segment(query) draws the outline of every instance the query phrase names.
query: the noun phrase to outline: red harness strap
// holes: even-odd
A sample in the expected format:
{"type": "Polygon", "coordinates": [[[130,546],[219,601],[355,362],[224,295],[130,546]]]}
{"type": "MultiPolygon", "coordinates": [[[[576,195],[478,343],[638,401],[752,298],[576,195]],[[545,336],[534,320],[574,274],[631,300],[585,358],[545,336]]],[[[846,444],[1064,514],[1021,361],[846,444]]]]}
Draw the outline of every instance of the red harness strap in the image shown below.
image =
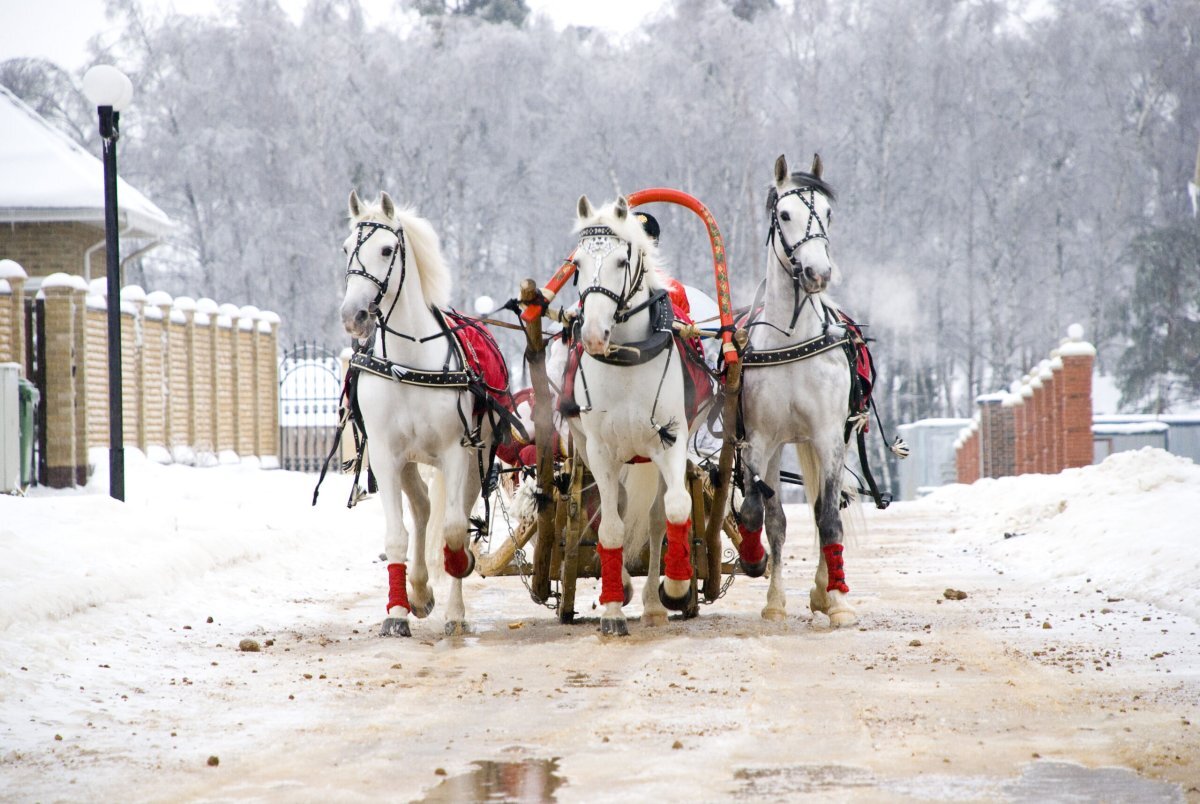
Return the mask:
{"type": "Polygon", "coordinates": [[[669,579],[678,581],[683,580],[690,581],[692,576],[692,568],[690,556],[690,545],[689,538],[691,523],[690,519],[678,524],[667,522],[667,550],[664,562],[665,573],[669,579]]]}
{"type": "Polygon", "coordinates": [[[609,549],[598,544],[596,548],[601,564],[601,577],[602,583],[599,601],[602,605],[612,602],[624,603],[624,590],[622,574],[623,564],[623,547],[609,549]]]}
{"type": "Polygon", "coordinates": [[[406,563],[393,563],[387,565],[389,577],[389,591],[387,607],[388,611],[396,607],[402,607],[411,612],[411,607],[407,597],[406,580],[406,563]]]}
{"type": "Polygon", "coordinates": [[[844,594],[850,592],[845,580],[843,553],[843,544],[823,545],[821,549],[827,565],[828,573],[828,582],[826,591],[838,590],[844,594]]]}

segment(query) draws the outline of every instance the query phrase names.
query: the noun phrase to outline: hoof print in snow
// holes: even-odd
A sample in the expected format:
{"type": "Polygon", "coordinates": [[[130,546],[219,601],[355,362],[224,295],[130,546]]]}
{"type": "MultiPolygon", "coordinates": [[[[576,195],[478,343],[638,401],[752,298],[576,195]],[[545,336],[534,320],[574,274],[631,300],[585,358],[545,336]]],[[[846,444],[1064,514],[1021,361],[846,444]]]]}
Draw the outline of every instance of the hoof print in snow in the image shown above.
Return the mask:
{"type": "Polygon", "coordinates": [[[379,635],[386,637],[410,637],[411,633],[408,621],[404,618],[388,618],[383,621],[379,635]]]}

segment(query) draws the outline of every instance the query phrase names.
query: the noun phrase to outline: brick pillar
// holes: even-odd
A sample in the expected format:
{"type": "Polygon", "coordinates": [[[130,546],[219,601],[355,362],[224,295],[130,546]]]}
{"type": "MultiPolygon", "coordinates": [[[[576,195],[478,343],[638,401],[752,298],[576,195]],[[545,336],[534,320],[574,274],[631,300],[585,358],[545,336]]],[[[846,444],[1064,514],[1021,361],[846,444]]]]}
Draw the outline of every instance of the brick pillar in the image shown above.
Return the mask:
{"type": "Polygon", "coordinates": [[[147,449],[144,351],[145,339],[143,311],[146,299],[145,291],[139,285],[128,285],[121,289],[122,327],[122,370],[124,433],[125,446],[135,446],[145,454],[147,449]]]}
{"type": "Polygon", "coordinates": [[[1036,368],[1030,371],[1029,385],[1032,390],[1032,396],[1030,402],[1030,410],[1032,414],[1028,419],[1030,436],[1029,471],[1033,473],[1044,473],[1043,458],[1045,435],[1045,399],[1044,386],[1036,368]]]}
{"type": "Polygon", "coordinates": [[[255,372],[259,375],[260,401],[258,406],[260,419],[258,450],[259,457],[268,459],[263,465],[268,468],[277,468],[279,455],[278,439],[279,435],[279,357],[277,344],[280,319],[274,312],[265,311],[260,314],[256,335],[258,350],[255,372]]]}
{"type": "Polygon", "coordinates": [[[10,293],[7,297],[0,299],[0,304],[8,305],[7,316],[0,316],[0,321],[7,321],[8,336],[11,347],[11,355],[0,355],[0,362],[17,362],[21,367],[22,374],[26,373],[25,336],[24,285],[28,276],[22,266],[12,260],[0,260],[0,280],[8,283],[10,293]]]}
{"type": "Polygon", "coordinates": [[[88,286],[81,278],[74,288],[73,304],[74,310],[73,330],[75,362],[74,369],[75,375],[74,379],[75,393],[74,399],[75,415],[75,483],[82,486],[87,484],[89,463],[89,443],[88,432],[89,410],[89,397],[87,390],[89,382],[87,353],[88,349],[87,324],[88,318],[87,306],[88,286]]]}
{"type": "Polygon", "coordinates": [[[1004,477],[1016,475],[1015,445],[1016,437],[1016,425],[1015,420],[1016,408],[1019,403],[1019,397],[1009,393],[1005,395],[995,421],[995,440],[992,446],[996,453],[992,464],[996,473],[993,477],[1004,477]]]}
{"type": "Polygon", "coordinates": [[[1063,405],[1064,463],[1067,468],[1092,465],[1094,453],[1092,431],[1092,377],[1095,349],[1093,345],[1083,340],[1083,327],[1073,323],[1068,329],[1069,340],[1060,347],[1059,351],[1063,364],[1063,405]]]}
{"type": "Polygon", "coordinates": [[[186,405],[186,426],[179,429],[186,431],[186,446],[194,453],[198,448],[197,414],[196,351],[197,330],[196,325],[196,301],[190,297],[182,296],[174,300],[173,310],[184,318],[184,354],[175,358],[181,361],[185,377],[183,384],[187,398],[186,405]]]}
{"type": "Polygon", "coordinates": [[[1001,431],[1002,403],[1006,394],[986,394],[976,398],[979,414],[979,422],[977,448],[979,454],[978,471],[980,477],[993,478],[1003,476],[998,474],[997,463],[1002,446],[1001,431]]]}
{"type": "Polygon", "coordinates": [[[1032,389],[1022,380],[1018,385],[1015,395],[1014,416],[1014,474],[1019,475],[1029,473],[1029,454],[1030,450],[1029,427],[1029,421],[1032,415],[1031,407],[1032,389]]]}
{"type": "Polygon", "coordinates": [[[40,292],[45,301],[46,364],[45,369],[46,395],[42,402],[46,409],[47,482],[50,487],[61,488],[74,486],[77,477],[76,436],[76,389],[75,382],[76,344],[75,327],[77,316],[74,309],[76,293],[71,277],[61,273],[55,273],[45,279],[40,292]]]}
{"type": "Polygon", "coordinates": [[[1051,360],[1045,359],[1039,365],[1039,375],[1043,388],[1043,418],[1044,422],[1043,449],[1043,473],[1052,474],[1059,472],[1057,454],[1058,432],[1058,419],[1057,412],[1058,394],[1055,382],[1056,378],[1051,366],[1051,360]]]}
{"type": "Polygon", "coordinates": [[[1063,362],[1058,347],[1051,352],[1050,368],[1053,375],[1053,412],[1055,429],[1053,441],[1054,457],[1054,472],[1060,472],[1066,467],[1064,442],[1064,418],[1063,414],[1064,394],[1063,362]]]}
{"type": "Polygon", "coordinates": [[[151,445],[161,447],[165,454],[170,454],[171,438],[171,363],[170,332],[173,298],[164,291],[153,291],[147,297],[147,307],[154,309],[154,315],[146,317],[146,348],[148,353],[153,349],[155,371],[147,375],[147,405],[154,408],[151,419],[154,423],[153,431],[147,433],[151,445]]]}

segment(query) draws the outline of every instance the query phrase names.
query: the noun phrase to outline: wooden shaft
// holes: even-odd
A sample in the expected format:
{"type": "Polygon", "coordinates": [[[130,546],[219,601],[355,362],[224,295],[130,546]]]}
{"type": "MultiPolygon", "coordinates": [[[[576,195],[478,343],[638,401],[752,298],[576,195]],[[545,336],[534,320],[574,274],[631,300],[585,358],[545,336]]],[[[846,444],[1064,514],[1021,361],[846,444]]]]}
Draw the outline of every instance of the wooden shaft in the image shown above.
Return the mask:
{"type": "MultiPolygon", "coordinates": [[[[535,547],[531,583],[531,595],[538,603],[544,603],[550,596],[550,561],[554,538],[554,506],[550,501],[554,500],[553,475],[553,449],[557,436],[553,426],[552,401],[545,366],[545,350],[540,314],[528,321],[526,329],[527,341],[526,359],[529,367],[534,396],[533,410],[537,456],[536,479],[541,499],[548,501],[538,514],[537,526],[538,540],[535,547]]],[[[521,285],[519,298],[523,304],[533,304],[538,298],[538,288],[532,279],[525,279],[521,285]]]]}
{"type": "Polygon", "coordinates": [[[483,577],[509,574],[507,570],[517,550],[523,547],[537,531],[537,521],[533,520],[523,524],[519,531],[511,535],[498,547],[486,553],[481,552],[480,544],[473,545],[472,548],[476,555],[476,571],[483,577]]]}
{"type": "MultiPolygon", "coordinates": [[[[719,469],[713,490],[713,506],[709,516],[705,533],[705,542],[719,544],[721,530],[729,497],[735,447],[738,404],[741,388],[742,362],[726,363],[726,375],[723,417],[723,441],[718,464],[719,469]]],[[[745,329],[741,329],[736,334],[734,339],[736,348],[741,350],[749,340],[745,329]]]]}

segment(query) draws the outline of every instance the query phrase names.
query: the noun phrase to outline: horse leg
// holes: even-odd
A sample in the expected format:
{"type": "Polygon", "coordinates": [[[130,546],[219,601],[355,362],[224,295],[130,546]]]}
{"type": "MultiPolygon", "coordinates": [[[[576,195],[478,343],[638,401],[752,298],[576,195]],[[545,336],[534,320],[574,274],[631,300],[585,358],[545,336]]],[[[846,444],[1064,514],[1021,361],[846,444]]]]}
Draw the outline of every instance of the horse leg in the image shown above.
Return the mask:
{"type": "Polygon", "coordinates": [[[843,532],[840,515],[841,487],[841,469],[845,451],[836,447],[818,453],[816,446],[811,445],[811,454],[820,468],[820,492],[813,506],[819,537],[821,553],[813,587],[810,592],[810,609],[827,614],[833,628],[849,627],[857,623],[856,613],[846,597],[849,592],[845,579],[843,556],[843,532]]]}
{"type": "Polygon", "coordinates": [[[600,498],[601,521],[597,533],[598,540],[597,551],[601,565],[601,632],[605,635],[628,636],[628,628],[626,619],[622,609],[625,599],[623,551],[624,539],[624,525],[619,508],[620,485],[619,480],[619,466],[615,468],[608,455],[597,455],[594,449],[589,451],[588,464],[592,471],[600,498]]]}
{"type": "Polygon", "coordinates": [[[690,552],[692,501],[686,485],[686,442],[678,441],[667,450],[652,457],[667,485],[663,499],[666,519],[667,552],[664,563],[666,578],[660,586],[660,600],[669,610],[686,611],[691,605],[693,571],[690,552]]]}
{"type": "Polygon", "coordinates": [[[765,524],[769,547],[770,576],[766,603],[760,615],[765,619],[778,621],[786,619],[786,596],[783,579],[783,555],[787,525],[782,500],[782,494],[778,493],[780,486],[780,469],[783,450],[778,448],[768,463],[766,481],[777,492],[765,501],[765,524]]]}
{"type": "Polygon", "coordinates": [[[656,471],[653,479],[654,499],[649,511],[649,536],[650,556],[646,571],[646,582],[642,587],[642,625],[654,626],[667,624],[667,609],[659,598],[659,569],[662,564],[662,537],[666,532],[666,516],[662,510],[662,498],[659,492],[659,480],[656,471]]]}
{"type": "Polygon", "coordinates": [[[428,494],[417,463],[409,461],[401,471],[400,480],[411,507],[414,523],[414,555],[412,571],[409,576],[411,613],[418,618],[426,618],[432,611],[435,604],[435,597],[428,583],[429,576],[425,555],[425,548],[432,505],[444,510],[445,500],[444,477],[438,470],[430,484],[434,494],[428,494]]]}
{"type": "Polygon", "coordinates": [[[381,625],[380,636],[407,636],[411,634],[408,618],[411,607],[408,597],[406,579],[407,569],[408,536],[403,517],[403,498],[397,462],[393,460],[375,461],[374,468],[378,482],[385,518],[385,542],[384,547],[389,579],[389,592],[387,606],[387,616],[381,625]]]}
{"type": "Polygon", "coordinates": [[[466,634],[467,626],[462,590],[462,580],[473,571],[475,562],[474,554],[467,546],[469,516],[480,491],[480,481],[473,451],[455,449],[443,457],[442,470],[447,480],[446,485],[447,493],[445,523],[443,528],[445,569],[451,580],[445,627],[446,635],[466,634]]]}
{"type": "Polygon", "coordinates": [[[762,480],[756,473],[754,463],[765,452],[760,448],[756,448],[752,443],[743,447],[743,487],[745,491],[742,504],[738,511],[738,528],[741,541],[738,546],[740,567],[748,577],[761,577],[766,570],[767,556],[762,544],[762,531],[764,523],[764,492],[762,480]]]}

